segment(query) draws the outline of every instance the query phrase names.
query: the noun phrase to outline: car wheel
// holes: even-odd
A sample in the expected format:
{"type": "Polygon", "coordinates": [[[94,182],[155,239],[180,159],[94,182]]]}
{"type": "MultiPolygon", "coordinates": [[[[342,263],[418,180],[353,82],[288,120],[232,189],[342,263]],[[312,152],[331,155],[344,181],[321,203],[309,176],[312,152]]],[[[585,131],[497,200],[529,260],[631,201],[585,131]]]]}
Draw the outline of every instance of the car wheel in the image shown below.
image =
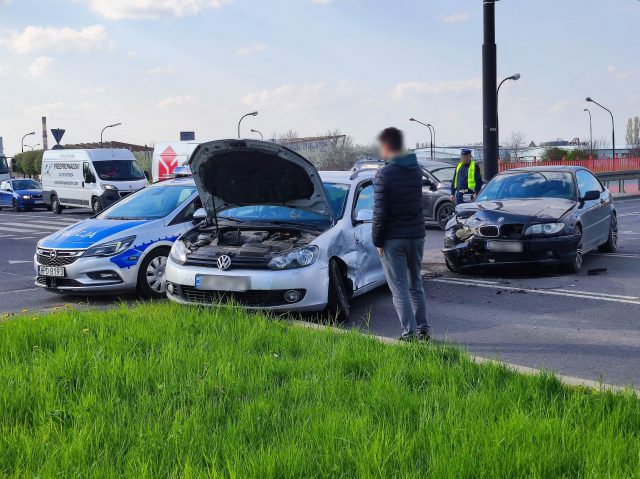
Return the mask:
{"type": "Polygon", "coordinates": [[[102,206],[99,198],[97,197],[93,197],[91,203],[91,207],[93,212],[97,214],[98,213],[102,210],[102,206]]]}
{"type": "Polygon", "coordinates": [[[448,270],[455,273],[461,273],[461,268],[456,264],[445,258],[445,263],[448,270]]]}
{"type": "Polygon", "coordinates": [[[62,210],[62,206],[59,201],[57,196],[53,196],[51,199],[51,210],[56,214],[61,214],[62,210]]]}
{"type": "Polygon", "coordinates": [[[149,253],[144,259],[140,265],[138,275],[137,288],[140,295],[146,298],[153,299],[160,299],[166,297],[166,275],[165,277],[166,266],[169,250],[165,248],[159,248],[149,253]]]}
{"type": "Polygon", "coordinates": [[[450,202],[444,202],[437,208],[436,215],[436,219],[441,229],[444,231],[447,223],[453,214],[455,210],[455,206],[450,202]]]}
{"type": "Polygon", "coordinates": [[[325,311],[330,318],[336,320],[340,323],[344,322],[349,318],[350,310],[347,289],[345,285],[345,280],[337,260],[331,260],[329,264],[329,278],[328,301],[327,307],[325,311]]]}
{"type": "Polygon", "coordinates": [[[13,199],[12,202],[12,208],[14,212],[20,212],[22,209],[18,203],[17,200],[13,199]]]}
{"type": "Polygon", "coordinates": [[[582,266],[583,262],[583,253],[582,232],[580,228],[576,228],[574,234],[580,234],[580,240],[578,244],[576,249],[576,253],[572,260],[562,265],[562,268],[564,272],[572,274],[577,274],[580,270],[582,266]]]}
{"type": "Polygon", "coordinates": [[[599,246],[599,251],[607,253],[612,253],[616,251],[618,242],[618,232],[617,217],[614,213],[611,219],[611,223],[608,237],[607,242],[599,246]]]}

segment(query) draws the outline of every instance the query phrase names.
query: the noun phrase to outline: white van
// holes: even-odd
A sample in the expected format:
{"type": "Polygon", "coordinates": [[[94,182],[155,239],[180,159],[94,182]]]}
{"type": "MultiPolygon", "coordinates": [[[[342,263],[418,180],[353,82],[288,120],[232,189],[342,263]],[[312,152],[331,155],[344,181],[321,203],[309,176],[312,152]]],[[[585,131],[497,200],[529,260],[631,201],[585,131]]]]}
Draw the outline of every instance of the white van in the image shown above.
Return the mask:
{"type": "Polygon", "coordinates": [[[192,153],[202,142],[190,141],[180,141],[174,142],[157,143],[154,148],[152,160],[152,182],[162,181],[173,178],[173,174],[176,167],[187,165],[189,159],[192,153]]]}
{"type": "Polygon", "coordinates": [[[131,152],[124,149],[74,149],[68,150],[60,149],[45,151],[42,162],[42,178],[43,198],[46,204],[51,206],[52,211],[59,214],[65,207],[89,207],[96,213],[124,197],[146,186],[147,180],[142,169],[131,152]]]}

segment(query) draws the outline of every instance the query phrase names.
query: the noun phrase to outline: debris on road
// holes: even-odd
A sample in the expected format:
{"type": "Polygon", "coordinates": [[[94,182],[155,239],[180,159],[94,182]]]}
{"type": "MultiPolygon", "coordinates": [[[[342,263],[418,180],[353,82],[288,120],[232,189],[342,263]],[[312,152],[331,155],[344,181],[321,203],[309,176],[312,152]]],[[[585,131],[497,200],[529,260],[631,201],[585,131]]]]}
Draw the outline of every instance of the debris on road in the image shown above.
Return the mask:
{"type": "Polygon", "coordinates": [[[590,275],[600,275],[609,273],[607,268],[595,268],[593,269],[588,270],[587,274],[590,275]]]}

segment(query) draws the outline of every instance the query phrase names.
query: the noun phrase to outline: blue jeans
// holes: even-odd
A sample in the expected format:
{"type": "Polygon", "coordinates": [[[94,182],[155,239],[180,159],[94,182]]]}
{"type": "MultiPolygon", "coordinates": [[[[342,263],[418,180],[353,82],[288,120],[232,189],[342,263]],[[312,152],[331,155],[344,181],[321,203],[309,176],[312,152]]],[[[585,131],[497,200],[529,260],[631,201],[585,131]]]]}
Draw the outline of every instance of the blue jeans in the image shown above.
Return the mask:
{"type": "Polygon", "coordinates": [[[381,259],[387,282],[392,293],[394,306],[399,317],[402,328],[402,337],[411,337],[420,332],[429,332],[426,310],[426,301],[421,274],[421,267],[424,249],[424,239],[390,239],[384,241],[384,252],[381,259]]]}

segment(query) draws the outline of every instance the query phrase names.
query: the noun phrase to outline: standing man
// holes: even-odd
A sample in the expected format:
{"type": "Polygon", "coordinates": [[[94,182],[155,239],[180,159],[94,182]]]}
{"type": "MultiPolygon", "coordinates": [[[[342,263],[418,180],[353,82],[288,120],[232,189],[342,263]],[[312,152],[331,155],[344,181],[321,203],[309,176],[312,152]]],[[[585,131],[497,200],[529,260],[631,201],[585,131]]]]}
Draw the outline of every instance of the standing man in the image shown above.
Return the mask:
{"type": "Polygon", "coordinates": [[[421,266],[424,248],[425,229],[422,199],[422,173],[414,153],[404,153],[403,136],[402,132],[396,128],[387,128],[381,132],[379,138],[381,157],[388,163],[376,173],[374,184],[374,209],[372,230],[373,242],[380,256],[388,284],[393,296],[393,302],[402,327],[402,340],[410,340],[417,339],[426,341],[430,339],[426,311],[426,302],[421,275],[421,266]]]}
{"type": "Polygon", "coordinates": [[[462,148],[461,153],[460,161],[457,166],[451,188],[451,199],[456,205],[464,203],[464,194],[473,193],[473,201],[481,189],[483,184],[480,169],[476,164],[472,157],[471,150],[462,148]]]}

